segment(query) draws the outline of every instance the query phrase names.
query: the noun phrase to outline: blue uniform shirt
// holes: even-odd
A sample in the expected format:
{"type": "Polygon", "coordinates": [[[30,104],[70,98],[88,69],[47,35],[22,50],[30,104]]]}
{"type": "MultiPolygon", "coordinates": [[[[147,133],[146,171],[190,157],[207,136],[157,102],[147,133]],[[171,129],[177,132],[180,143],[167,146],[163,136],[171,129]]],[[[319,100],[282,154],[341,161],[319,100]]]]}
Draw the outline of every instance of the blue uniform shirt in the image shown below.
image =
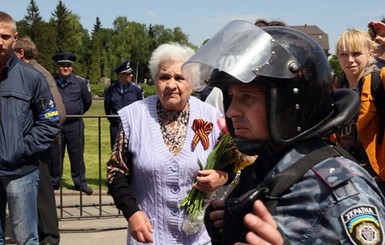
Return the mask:
{"type": "MultiPolygon", "coordinates": [[[[66,111],[67,115],[82,115],[87,112],[90,107],[92,103],[92,95],[90,91],[89,84],[88,80],[75,75],[71,73],[70,77],[63,81],[59,76],[55,76],[55,80],[58,86],[58,89],[63,101],[66,111]]],[[[67,118],[66,123],[72,121],[79,120],[77,118],[67,118]]]]}
{"type": "MultiPolygon", "coordinates": [[[[287,239],[293,244],[384,244],[384,235],[385,215],[384,198],[370,175],[356,163],[342,156],[335,158],[329,158],[319,163],[307,172],[302,179],[291,187],[289,192],[280,198],[274,217],[287,239]]],[[[265,178],[264,182],[268,180],[305,154],[306,150],[297,148],[292,150],[281,159],[265,178]]]]}
{"type": "MultiPolygon", "coordinates": [[[[277,201],[276,209],[272,210],[273,216],[286,239],[292,244],[384,244],[385,207],[384,206],[385,200],[373,179],[360,165],[342,156],[328,158],[318,163],[305,173],[303,177],[286,191],[277,201]]],[[[282,155],[266,157],[261,155],[255,163],[245,168],[241,174],[240,182],[229,196],[238,197],[255,187],[262,181],[267,185],[275,175],[281,172],[306,154],[325,145],[322,141],[314,140],[300,143],[282,155]]],[[[225,227],[232,225],[225,223],[225,227]]]]}
{"type": "MultiPolygon", "coordinates": [[[[123,89],[122,85],[116,82],[107,87],[104,91],[104,107],[106,115],[117,115],[117,111],[130,104],[138,100],[143,99],[143,89],[137,84],[132,82],[127,84],[127,88],[123,89]]],[[[108,118],[111,123],[118,125],[119,123],[119,117],[115,118],[108,118]]]]}

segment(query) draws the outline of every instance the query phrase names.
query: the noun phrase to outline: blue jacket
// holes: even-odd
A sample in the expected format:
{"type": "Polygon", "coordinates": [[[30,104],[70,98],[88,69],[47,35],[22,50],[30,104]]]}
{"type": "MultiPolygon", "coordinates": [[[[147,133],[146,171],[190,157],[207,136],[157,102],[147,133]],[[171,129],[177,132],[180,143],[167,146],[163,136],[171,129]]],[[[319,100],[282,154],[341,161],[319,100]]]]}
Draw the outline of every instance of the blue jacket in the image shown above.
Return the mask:
{"type": "Polygon", "coordinates": [[[22,176],[38,168],[39,164],[38,155],[50,146],[59,130],[59,117],[47,82],[43,74],[19,59],[13,54],[0,74],[0,178],[22,176]]]}

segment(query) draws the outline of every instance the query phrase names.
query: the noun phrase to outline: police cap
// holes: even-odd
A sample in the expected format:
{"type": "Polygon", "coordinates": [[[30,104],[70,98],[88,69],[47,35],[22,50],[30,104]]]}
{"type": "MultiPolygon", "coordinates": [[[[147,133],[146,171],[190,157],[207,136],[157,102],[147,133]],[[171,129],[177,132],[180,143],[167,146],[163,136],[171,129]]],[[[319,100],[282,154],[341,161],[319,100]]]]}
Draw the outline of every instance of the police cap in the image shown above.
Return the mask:
{"type": "Polygon", "coordinates": [[[120,65],[116,67],[113,71],[117,73],[117,74],[124,73],[132,73],[134,71],[130,64],[131,60],[130,59],[126,59],[128,60],[123,61],[120,65]]]}
{"type": "Polygon", "coordinates": [[[76,60],[76,56],[73,53],[69,52],[61,52],[59,53],[58,53],[51,58],[55,61],[57,62],[55,63],[62,64],[74,64],[72,63],[76,60]]]}

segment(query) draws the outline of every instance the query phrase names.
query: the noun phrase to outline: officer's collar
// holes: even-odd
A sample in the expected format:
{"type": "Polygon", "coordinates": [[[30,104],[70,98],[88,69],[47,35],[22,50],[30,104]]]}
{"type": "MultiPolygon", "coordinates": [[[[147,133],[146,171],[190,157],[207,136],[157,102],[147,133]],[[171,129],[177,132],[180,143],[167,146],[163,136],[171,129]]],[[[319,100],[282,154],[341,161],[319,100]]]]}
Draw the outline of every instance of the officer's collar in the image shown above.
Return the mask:
{"type": "Polygon", "coordinates": [[[58,75],[58,77],[60,81],[60,82],[65,81],[68,83],[72,82],[73,80],[73,74],[72,74],[66,78],[61,77],[63,76],[58,75]]]}
{"type": "Polygon", "coordinates": [[[122,83],[118,81],[118,84],[120,88],[128,88],[130,84],[131,83],[122,83]]]}

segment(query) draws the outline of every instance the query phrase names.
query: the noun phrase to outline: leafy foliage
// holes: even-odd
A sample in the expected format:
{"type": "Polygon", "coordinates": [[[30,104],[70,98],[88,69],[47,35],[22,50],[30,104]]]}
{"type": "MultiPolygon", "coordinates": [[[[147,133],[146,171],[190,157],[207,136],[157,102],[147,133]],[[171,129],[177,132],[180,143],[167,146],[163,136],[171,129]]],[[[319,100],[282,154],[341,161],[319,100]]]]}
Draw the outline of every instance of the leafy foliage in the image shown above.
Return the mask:
{"type": "MultiPolygon", "coordinates": [[[[156,47],[164,43],[171,42],[176,42],[188,45],[194,49],[198,48],[190,42],[188,36],[180,27],[168,28],[163,25],[157,24],[146,25],[138,22],[130,21],[126,16],[117,16],[113,22],[113,28],[103,28],[102,21],[97,17],[91,33],[84,29],[80,22],[80,17],[65,6],[64,2],[59,0],[57,6],[52,12],[51,18],[47,21],[43,20],[40,14],[39,8],[35,0],[30,0],[27,8],[27,12],[23,19],[17,22],[19,37],[29,36],[36,44],[38,51],[38,62],[54,74],[57,67],[52,59],[53,55],[60,51],[69,51],[75,53],[77,57],[75,64],[76,73],[81,76],[89,80],[93,84],[97,84],[101,77],[107,77],[113,80],[116,79],[116,75],[111,71],[125,59],[130,58],[135,70],[135,80],[140,83],[151,78],[148,68],[148,62],[150,55],[156,47]]],[[[330,60],[330,64],[334,75],[341,72],[337,59],[334,55],[330,60]]]]}
{"type": "Polygon", "coordinates": [[[84,29],[80,22],[80,17],[65,6],[63,1],[59,0],[56,8],[52,11],[52,15],[48,22],[44,21],[40,15],[39,8],[35,0],[30,0],[27,9],[27,13],[23,19],[17,22],[18,29],[20,37],[28,36],[36,43],[39,53],[37,58],[40,64],[47,68],[51,73],[55,73],[55,64],[52,60],[53,55],[60,51],[68,51],[72,52],[77,56],[77,60],[74,65],[77,74],[90,80],[91,83],[97,84],[101,77],[108,77],[112,79],[116,79],[115,74],[111,71],[124,60],[128,58],[132,59],[134,68],[136,73],[135,76],[139,82],[150,79],[150,75],[147,66],[150,55],[155,48],[164,43],[172,41],[187,44],[193,47],[195,46],[189,42],[188,36],[178,26],[173,29],[167,28],[162,25],[148,26],[144,24],[132,21],[123,16],[117,16],[113,23],[113,28],[103,28],[102,21],[97,17],[91,33],[84,29]]]}
{"type": "Polygon", "coordinates": [[[330,58],[329,63],[330,64],[333,75],[335,76],[343,72],[342,71],[342,70],[338,61],[338,59],[336,55],[334,55],[330,58]]]}

